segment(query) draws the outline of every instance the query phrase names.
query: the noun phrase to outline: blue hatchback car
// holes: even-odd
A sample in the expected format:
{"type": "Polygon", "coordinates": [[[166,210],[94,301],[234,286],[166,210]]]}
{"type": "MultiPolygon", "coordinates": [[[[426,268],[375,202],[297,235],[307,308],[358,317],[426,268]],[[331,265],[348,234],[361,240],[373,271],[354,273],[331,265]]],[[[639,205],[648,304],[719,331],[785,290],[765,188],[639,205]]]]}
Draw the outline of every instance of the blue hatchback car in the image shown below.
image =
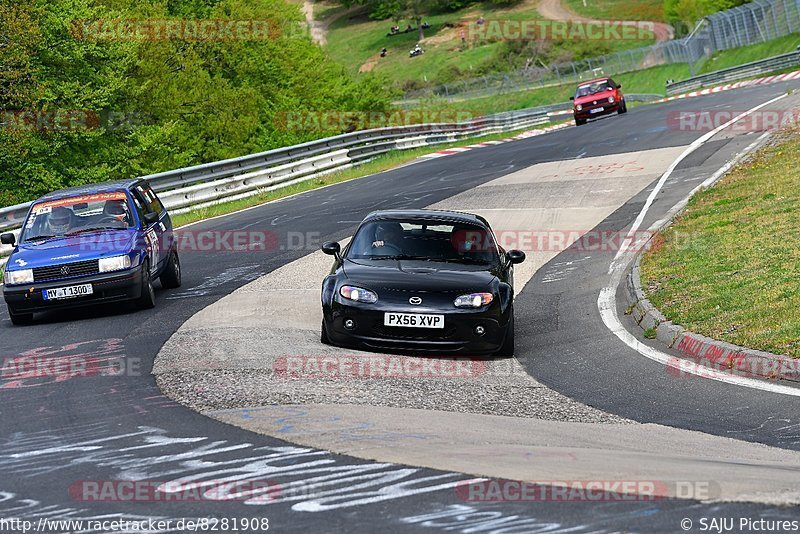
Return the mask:
{"type": "Polygon", "coordinates": [[[18,239],[11,233],[2,234],[0,240],[3,244],[15,246],[6,266],[3,292],[12,323],[23,324],[32,322],[34,312],[117,301],[134,301],[139,308],[152,308],[155,304],[153,280],[158,278],[163,288],[178,288],[181,283],[181,269],[170,217],[150,185],[141,179],[88,185],[53,192],[33,202],[18,239]]]}

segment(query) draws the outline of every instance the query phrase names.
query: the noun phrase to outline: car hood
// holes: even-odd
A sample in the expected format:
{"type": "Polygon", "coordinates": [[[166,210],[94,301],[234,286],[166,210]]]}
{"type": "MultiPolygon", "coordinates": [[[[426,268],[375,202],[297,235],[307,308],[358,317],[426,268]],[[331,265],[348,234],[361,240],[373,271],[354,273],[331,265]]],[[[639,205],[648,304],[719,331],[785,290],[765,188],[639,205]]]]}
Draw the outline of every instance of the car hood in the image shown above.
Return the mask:
{"type": "Polygon", "coordinates": [[[8,265],[10,269],[27,268],[33,268],[57,264],[87,260],[129,253],[133,246],[136,232],[132,230],[105,230],[101,233],[81,234],[76,236],[19,243],[8,261],[8,265]]]}
{"type": "Polygon", "coordinates": [[[358,260],[346,259],[343,266],[344,273],[349,281],[373,290],[390,289],[435,292],[468,292],[485,290],[491,286],[497,278],[495,273],[486,266],[414,260],[358,260]]]}
{"type": "Polygon", "coordinates": [[[589,95],[578,97],[574,99],[574,104],[585,104],[594,102],[602,99],[606,99],[611,96],[614,96],[614,90],[607,90],[603,91],[589,95]]]}

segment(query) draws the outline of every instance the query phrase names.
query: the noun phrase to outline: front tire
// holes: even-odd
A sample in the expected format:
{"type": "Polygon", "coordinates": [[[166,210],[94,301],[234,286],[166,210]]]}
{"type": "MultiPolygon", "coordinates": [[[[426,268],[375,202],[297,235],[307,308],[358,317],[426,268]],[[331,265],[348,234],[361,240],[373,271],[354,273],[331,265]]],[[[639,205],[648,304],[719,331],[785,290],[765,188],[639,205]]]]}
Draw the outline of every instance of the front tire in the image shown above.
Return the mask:
{"type": "Polygon", "coordinates": [[[33,313],[24,313],[18,314],[14,312],[10,306],[8,308],[10,319],[13,325],[19,326],[31,324],[33,321],[33,313]]]}
{"type": "Polygon", "coordinates": [[[141,309],[151,309],[155,307],[155,294],[148,262],[146,260],[142,266],[142,280],[141,295],[136,301],[136,306],[141,309]]]}
{"type": "Polygon", "coordinates": [[[329,339],[325,325],[324,318],[321,325],[321,331],[320,340],[322,344],[327,345],[331,345],[330,339],[329,339]]]}
{"type": "Polygon", "coordinates": [[[627,106],[625,101],[623,99],[620,104],[620,107],[618,111],[618,114],[622,114],[627,113],[627,106]]]}
{"type": "Polygon", "coordinates": [[[585,119],[581,119],[575,118],[575,122],[576,126],[578,126],[586,124],[587,120],[585,119]]]}
{"type": "Polygon", "coordinates": [[[510,314],[509,324],[507,326],[503,343],[500,349],[497,351],[496,356],[502,358],[510,358],[514,356],[515,349],[514,312],[512,307],[510,314]]]}
{"type": "Polygon", "coordinates": [[[160,280],[162,288],[167,289],[173,289],[181,287],[181,272],[180,261],[176,250],[172,250],[169,257],[164,271],[160,276],[160,280]]]}

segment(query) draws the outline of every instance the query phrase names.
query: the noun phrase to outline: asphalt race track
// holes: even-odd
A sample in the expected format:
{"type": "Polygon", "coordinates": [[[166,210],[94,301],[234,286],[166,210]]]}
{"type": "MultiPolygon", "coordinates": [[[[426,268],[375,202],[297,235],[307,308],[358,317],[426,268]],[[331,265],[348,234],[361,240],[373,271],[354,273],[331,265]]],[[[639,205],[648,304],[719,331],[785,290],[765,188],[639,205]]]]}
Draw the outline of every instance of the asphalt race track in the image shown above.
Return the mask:
{"type": "MultiPolygon", "coordinates": [[[[27,327],[12,327],[4,306],[0,312],[3,361],[34,356],[68,366],[71,361],[91,362],[92,376],[44,373],[40,376],[1,375],[0,518],[108,518],[173,520],[172,526],[149,532],[190,531],[175,522],[182,518],[268,518],[271,530],[328,532],[409,531],[486,532],[680,532],[680,519],[705,516],[797,519],[797,508],[743,503],[703,503],[692,500],[666,500],[649,503],[464,502],[453,488],[472,477],[453,472],[372,462],[293,444],[214,421],[162,396],[150,371],[160,349],[188,318],[244,285],[312,252],[314,247],[292,247],[295,236],[317,236],[317,242],[347,238],[366,214],[376,209],[425,207],[534,164],[689,145],[704,133],[670,128],[669,117],[679,110],[715,109],[742,112],[798,86],[792,83],[750,88],[633,109],[627,113],[583,126],[413,164],[194,225],[192,232],[268,229],[278,240],[270,250],[225,251],[183,254],[183,288],[158,292],[155,310],[139,311],[119,306],[47,314],[27,327]],[[280,499],[243,498],[196,501],[135,499],[131,502],[89,500],[77,489],[89,481],[204,481],[254,479],[277,482],[282,492],[280,499]]],[[[615,253],[593,255],[589,261],[573,263],[575,253],[567,249],[539,269],[517,299],[517,359],[533,378],[576,401],[634,421],[666,425],[796,451],[800,450],[800,400],[794,397],[697,378],[676,377],[624,345],[604,326],[597,308],[598,294],[609,281],[608,268],[615,253]]],[[[640,227],[649,227],[700,182],[761,134],[755,133],[713,140],[683,161],[657,197],[640,227]]],[[[638,215],[653,185],[636,194],[598,226],[598,230],[625,231],[638,215]]],[[[71,529],[50,527],[51,532],[67,532],[71,529]]]]}

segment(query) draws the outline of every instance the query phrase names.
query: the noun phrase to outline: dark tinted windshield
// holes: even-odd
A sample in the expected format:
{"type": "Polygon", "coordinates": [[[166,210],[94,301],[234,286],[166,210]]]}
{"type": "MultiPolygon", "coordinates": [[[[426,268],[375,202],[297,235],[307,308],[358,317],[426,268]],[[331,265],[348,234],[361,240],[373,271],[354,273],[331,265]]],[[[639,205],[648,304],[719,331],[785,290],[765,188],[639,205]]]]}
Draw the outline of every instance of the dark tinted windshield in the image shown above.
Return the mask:
{"type": "Polygon", "coordinates": [[[382,220],[366,223],[360,228],[348,250],[347,257],[351,259],[412,259],[466,263],[493,264],[499,262],[499,253],[491,232],[481,226],[432,220],[428,221],[412,220],[382,220]]]}
{"type": "Polygon", "coordinates": [[[32,208],[21,236],[21,241],[29,241],[109,229],[126,229],[134,226],[134,220],[125,192],[115,192],[77,196],[37,203],[32,208]]]}

